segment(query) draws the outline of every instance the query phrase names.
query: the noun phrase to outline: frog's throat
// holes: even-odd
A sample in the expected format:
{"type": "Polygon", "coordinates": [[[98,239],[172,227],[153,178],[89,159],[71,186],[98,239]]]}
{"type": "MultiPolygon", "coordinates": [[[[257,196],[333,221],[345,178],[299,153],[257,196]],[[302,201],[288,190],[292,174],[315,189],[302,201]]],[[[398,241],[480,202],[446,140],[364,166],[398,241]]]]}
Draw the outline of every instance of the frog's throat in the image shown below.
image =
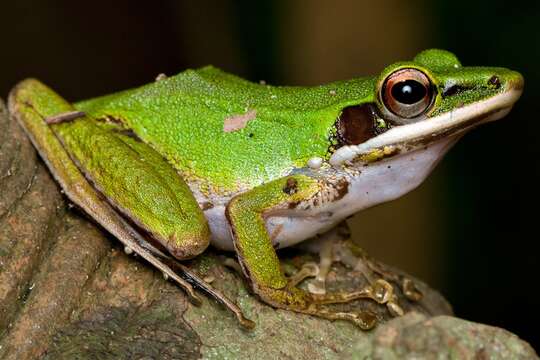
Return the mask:
{"type": "Polygon", "coordinates": [[[469,128],[478,124],[496,120],[505,116],[510,110],[521,94],[521,89],[513,88],[484,100],[461,107],[432,118],[428,118],[422,121],[405,125],[397,126],[363,143],[356,145],[343,146],[334,152],[329,161],[332,166],[340,166],[370,153],[375,149],[388,149],[409,144],[427,143],[437,139],[469,128]]]}

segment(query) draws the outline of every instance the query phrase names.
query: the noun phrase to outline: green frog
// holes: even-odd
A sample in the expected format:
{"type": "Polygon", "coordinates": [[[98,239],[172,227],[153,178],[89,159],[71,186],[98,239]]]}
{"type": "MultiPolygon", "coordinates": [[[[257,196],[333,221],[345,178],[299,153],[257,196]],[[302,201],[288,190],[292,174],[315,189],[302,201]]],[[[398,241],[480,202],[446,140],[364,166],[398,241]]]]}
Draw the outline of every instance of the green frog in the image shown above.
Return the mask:
{"type": "Polygon", "coordinates": [[[373,327],[377,319],[368,312],[343,312],[334,310],[329,304],[365,299],[387,306],[395,316],[403,313],[394,291],[398,285],[410,299],[418,299],[421,295],[410,280],[389,276],[369,265],[367,256],[343,249],[347,234],[344,219],[364,209],[400,197],[418,186],[455,142],[472,127],[505,117],[520,96],[524,82],[520,73],[502,68],[462,66],[454,54],[444,50],[432,49],[421,52],[411,61],[397,62],[387,67],[377,76],[340,81],[313,87],[277,86],[250,82],[212,67],[188,70],[171,77],[161,75],[153,82],[138,88],[71,104],[37,80],[29,79],[18,84],[10,94],[9,110],[22,126],[67,196],[76,204],[124,244],[127,253],[137,253],[185,289],[194,302],[199,301],[194,286],[215,297],[236,314],[240,323],[247,327],[254,326],[238,307],[180,262],[200,255],[209,245],[235,252],[238,263],[252,290],[262,301],[274,307],[327,318],[349,320],[364,329],[373,327]],[[314,238],[323,254],[320,265],[303,269],[289,278],[284,274],[276,250],[314,238]],[[325,279],[331,261],[336,260],[356,264],[368,280],[368,286],[346,293],[326,292],[325,279]],[[306,277],[316,277],[306,288],[298,286],[306,277]]]}

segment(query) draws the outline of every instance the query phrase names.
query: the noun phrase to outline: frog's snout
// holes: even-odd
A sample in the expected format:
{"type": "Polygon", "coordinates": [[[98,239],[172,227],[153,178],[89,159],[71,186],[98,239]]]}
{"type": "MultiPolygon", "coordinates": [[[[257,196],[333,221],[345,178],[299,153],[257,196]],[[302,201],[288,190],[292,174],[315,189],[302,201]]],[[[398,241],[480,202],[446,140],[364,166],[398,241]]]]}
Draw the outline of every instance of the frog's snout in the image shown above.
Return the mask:
{"type": "Polygon", "coordinates": [[[523,90],[524,86],[524,78],[519,72],[511,70],[505,69],[501,69],[498,71],[492,71],[489,76],[487,82],[487,86],[491,88],[497,89],[501,89],[506,92],[518,92],[520,95],[523,90]]]}
{"type": "Polygon", "coordinates": [[[499,73],[495,72],[489,79],[487,84],[498,89],[502,87],[503,97],[498,107],[505,111],[503,114],[494,118],[499,118],[504,116],[508,113],[515,103],[520,97],[524,88],[524,78],[519,72],[505,69],[499,73]]]}
{"type": "MultiPolygon", "coordinates": [[[[508,90],[513,89],[511,90],[522,92],[524,87],[524,78],[519,72],[515,71],[508,71],[508,72],[503,78],[503,79],[506,83],[506,89],[508,90]]],[[[497,77],[500,82],[500,79],[497,75],[497,77]]]]}

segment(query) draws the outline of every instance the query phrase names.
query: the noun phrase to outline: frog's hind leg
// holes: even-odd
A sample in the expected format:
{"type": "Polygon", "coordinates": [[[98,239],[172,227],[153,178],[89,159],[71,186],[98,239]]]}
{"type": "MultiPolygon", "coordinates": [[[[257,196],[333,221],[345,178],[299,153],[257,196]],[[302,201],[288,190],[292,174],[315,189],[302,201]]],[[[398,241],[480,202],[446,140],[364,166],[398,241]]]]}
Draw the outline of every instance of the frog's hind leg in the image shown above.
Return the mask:
{"type": "Polygon", "coordinates": [[[117,210],[145,232],[152,239],[176,258],[181,260],[191,258],[199,254],[208,246],[210,233],[207,222],[190,189],[181,177],[163,157],[148,145],[132,135],[119,131],[104,129],[88,118],[82,118],[50,125],[55,133],[86,178],[94,185],[117,210]]]}
{"type": "Polygon", "coordinates": [[[345,221],[334,228],[312,240],[302,244],[302,248],[319,254],[320,261],[318,265],[313,263],[307,263],[292,277],[298,283],[309,277],[315,277],[307,285],[308,289],[312,294],[326,294],[326,279],[333,262],[340,262],[348,267],[360,272],[370,286],[379,285],[379,290],[388,292],[382,296],[388,298],[386,304],[391,313],[395,315],[400,315],[404,313],[398,303],[392,283],[398,286],[405,297],[412,301],[418,301],[423,297],[412,280],[402,275],[383,268],[376,260],[372,258],[362,249],[350,240],[350,229],[345,221]]]}
{"type": "MultiPolygon", "coordinates": [[[[198,304],[202,302],[192,287],[199,288],[223,304],[234,313],[241,324],[249,329],[255,324],[244,317],[240,309],[223,295],[216,291],[195,274],[171,257],[148,243],[147,238],[131,225],[138,222],[135,218],[130,224],[118,211],[118,203],[115,209],[90,183],[89,179],[99,186],[98,179],[85,177],[78,166],[82,166],[81,161],[76,165],[73,160],[74,152],[82,150],[73,145],[68,152],[65,136],[62,140],[52,127],[73,124],[91,125],[85,114],[78,111],[70,104],[45,85],[36,80],[29,79],[19,83],[10,94],[9,101],[10,113],[22,126],[55,178],[59,183],[67,196],[93,219],[123,243],[128,254],[134,252],[139,255],[184,289],[193,303],[198,304]]],[[[148,167],[140,163],[134,163],[141,165],[138,169],[142,176],[161,171],[161,175],[166,175],[167,168],[158,166],[165,161],[150,152],[145,152],[143,145],[126,139],[115,139],[114,134],[105,135],[99,132],[86,133],[89,139],[93,138],[99,143],[90,143],[88,158],[98,160],[92,153],[104,150],[105,170],[118,169],[132,179],[137,173],[134,168],[126,169],[123,160],[130,156],[139,159],[143,158],[148,167]],[[94,138],[94,134],[101,138],[101,140],[94,138]],[[123,140],[122,144],[117,143],[123,140]]],[[[158,202],[165,196],[181,195],[164,191],[165,195],[154,197],[147,193],[144,199],[149,206],[142,210],[154,212],[171,202],[158,202]]],[[[194,250],[198,251],[206,246],[207,241],[205,237],[207,227],[205,222],[199,222],[194,227],[202,239],[194,250]]],[[[188,199],[182,209],[193,206],[196,211],[189,216],[197,221],[199,215],[203,216],[196,203],[188,199]]],[[[121,179],[108,178],[111,184],[124,191],[130,190],[121,179]]],[[[183,220],[184,210],[178,216],[165,216],[165,221],[183,220]]],[[[175,172],[168,183],[174,183],[177,176],[175,172]]],[[[85,136],[81,129],[74,129],[78,135],[85,136]]],[[[175,184],[183,190],[189,190],[186,186],[175,184]]],[[[167,231],[168,226],[157,229],[167,231]]],[[[108,185],[102,183],[101,190],[108,185]]],[[[84,146],[84,141],[78,145],[84,146]]],[[[145,205],[144,201],[138,205],[145,205]]]]}

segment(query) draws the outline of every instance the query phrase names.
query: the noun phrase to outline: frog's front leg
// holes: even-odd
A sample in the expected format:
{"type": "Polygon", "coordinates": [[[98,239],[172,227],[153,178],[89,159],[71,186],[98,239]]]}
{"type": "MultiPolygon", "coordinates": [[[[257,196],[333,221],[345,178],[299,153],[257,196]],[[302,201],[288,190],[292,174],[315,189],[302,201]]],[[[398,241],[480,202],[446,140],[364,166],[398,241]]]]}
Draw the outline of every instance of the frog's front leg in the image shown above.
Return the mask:
{"type": "Polygon", "coordinates": [[[347,293],[312,294],[297,287],[297,278],[287,279],[282,271],[277,255],[265,226],[265,218],[273,212],[287,209],[290,204],[308,200],[321,190],[317,180],[304,175],[292,175],[265,184],[237,196],[230,200],[226,210],[226,214],[231,226],[235,247],[239,261],[245,275],[249,280],[253,290],[263,301],[275,307],[313,315],[333,320],[340,319],[351,321],[364,329],[368,329],[374,326],[376,322],[375,314],[368,312],[345,312],[332,310],[327,304],[349,302],[356,299],[364,298],[371,299],[379,303],[385,303],[389,300],[387,296],[388,292],[381,283],[377,282],[358,291],[347,293]]]}

